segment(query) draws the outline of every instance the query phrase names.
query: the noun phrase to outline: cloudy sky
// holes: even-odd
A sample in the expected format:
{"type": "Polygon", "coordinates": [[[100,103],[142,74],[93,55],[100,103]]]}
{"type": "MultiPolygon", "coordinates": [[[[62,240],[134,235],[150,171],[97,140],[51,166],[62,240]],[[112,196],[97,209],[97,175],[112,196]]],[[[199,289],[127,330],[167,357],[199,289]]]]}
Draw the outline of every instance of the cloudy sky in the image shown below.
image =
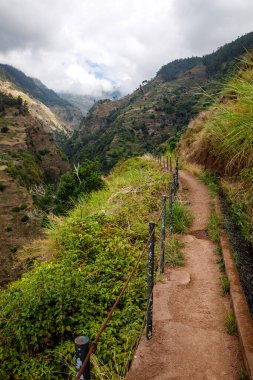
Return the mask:
{"type": "Polygon", "coordinates": [[[118,89],[125,94],[136,88],[142,81],[153,77],[161,66],[177,58],[206,54],[215,50],[219,46],[253,30],[253,0],[247,0],[52,0],[0,0],[0,62],[11,64],[31,76],[38,78],[49,87],[59,91],[97,95],[103,91],[118,89]]]}

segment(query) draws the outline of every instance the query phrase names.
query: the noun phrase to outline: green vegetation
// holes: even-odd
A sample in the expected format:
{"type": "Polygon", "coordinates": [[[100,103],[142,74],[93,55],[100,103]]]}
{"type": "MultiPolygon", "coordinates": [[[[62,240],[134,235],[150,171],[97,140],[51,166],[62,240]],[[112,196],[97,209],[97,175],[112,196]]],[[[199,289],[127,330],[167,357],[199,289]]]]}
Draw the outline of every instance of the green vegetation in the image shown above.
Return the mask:
{"type": "Polygon", "coordinates": [[[174,203],[173,201],[173,229],[175,233],[179,233],[184,234],[191,225],[193,220],[193,217],[190,211],[183,203],[179,201],[175,201],[174,203]]]}
{"type": "Polygon", "coordinates": [[[11,158],[12,156],[12,161],[7,161],[7,168],[6,170],[9,175],[18,180],[21,185],[30,188],[34,184],[40,184],[42,181],[42,176],[41,171],[32,154],[19,151],[21,152],[10,152],[11,158]]]}
{"type": "Polygon", "coordinates": [[[224,296],[229,293],[230,289],[230,283],[228,277],[225,275],[224,274],[221,278],[221,282],[222,294],[224,296]]]}
{"type": "Polygon", "coordinates": [[[208,233],[210,237],[214,242],[218,244],[220,241],[220,223],[218,215],[216,214],[214,210],[213,209],[210,215],[210,220],[208,226],[208,233]]]}
{"type": "MultiPolygon", "coordinates": [[[[74,364],[74,348],[73,341],[76,336],[86,334],[93,339],[120,291],[129,273],[133,267],[148,238],[148,222],[151,218],[155,220],[160,213],[160,192],[168,182],[159,165],[150,157],[131,159],[116,166],[113,172],[106,180],[106,187],[100,191],[92,193],[90,197],[76,206],[66,219],[61,219],[48,230],[53,257],[50,262],[37,263],[33,269],[19,280],[10,284],[7,290],[0,292],[0,354],[1,362],[0,377],[26,380],[31,378],[42,379],[64,379],[69,376],[73,376],[74,364]]],[[[126,368],[132,356],[130,352],[142,330],[146,306],[146,253],[144,255],[136,275],[122,299],[99,343],[93,361],[98,359],[100,371],[110,373],[111,379],[126,368]]]]}
{"type": "Polygon", "coordinates": [[[184,266],[185,264],[185,260],[184,255],[182,251],[184,244],[178,240],[178,239],[175,235],[171,235],[173,236],[169,237],[167,252],[165,259],[170,265],[171,266],[184,266]]]}
{"type": "Polygon", "coordinates": [[[181,142],[181,150],[188,159],[194,160],[199,164],[204,164],[207,169],[217,173],[221,177],[220,185],[225,194],[230,205],[231,214],[238,228],[241,232],[244,238],[252,244],[253,242],[253,200],[252,196],[253,184],[253,122],[252,99],[253,95],[252,78],[253,59],[249,53],[247,58],[241,60],[241,68],[238,73],[228,80],[221,90],[218,100],[210,108],[205,114],[201,114],[193,121],[192,126],[185,134],[181,142]]]}
{"type": "Polygon", "coordinates": [[[28,206],[25,204],[21,204],[20,206],[16,206],[11,209],[12,212],[19,212],[23,210],[27,209],[28,206]]]}
{"type": "Polygon", "coordinates": [[[242,380],[248,380],[249,378],[247,372],[244,368],[241,368],[239,374],[239,378],[237,379],[242,380]]]}
{"type": "Polygon", "coordinates": [[[236,335],[237,331],[237,327],[236,320],[234,313],[232,311],[228,311],[226,317],[226,329],[228,333],[228,334],[232,335],[236,335]]]}
{"type": "Polygon", "coordinates": [[[26,223],[28,222],[30,218],[29,217],[29,216],[25,214],[25,215],[22,216],[21,221],[21,222],[26,223]]]}
{"type": "Polygon", "coordinates": [[[1,133],[7,133],[9,130],[10,129],[6,126],[2,126],[4,127],[1,127],[1,133]]]}
{"type": "Polygon", "coordinates": [[[5,230],[8,234],[9,233],[13,231],[13,228],[10,226],[9,226],[5,228],[5,230]]]}
{"type": "Polygon", "coordinates": [[[218,192],[217,177],[214,173],[207,171],[203,171],[205,172],[200,173],[199,177],[202,182],[210,189],[211,193],[212,196],[218,192]]]}
{"type": "Polygon", "coordinates": [[[199,57],[191,57],[193,58],[179,59],[178,59],[165,65],[158,71],[157,75],[161,77],[163,80],[168,81],[172,81],[176,79],[179,75],[184,73],[186,71],[190,70],[194,67],[202,62],[201,58],[199,57]]]}
{"type": "Polygon", "coordinates": [[[217,263],[219,266],[219,270],[220,268],[221,273],[225,274],[226,273],[224,260],[223,257],[222,249],[220,245],[220,244],[216,247],[215,254],[217,259],[217,263]]]}
{"type": "Polygon", "coordinates": [[[5,190],[6,186],[7,185],[3,182],[0,182],[0,191],[3,192],[5,190]]]}
{"type": "Polygon", "coordinates": [[[92,191],[101,189],[104,185],[101,175],[100,167],[97,161],[93,162],[86,159],[82,164],[74,168],[72,172],[68,172],[61,176],[57,189],[54,189],[53,185],[44,186],[42,193],[34,194],[33,198],[36,205],[46,212],[53,212],[54,214],[61,215],[65,214],[73,207],[80,197],[87,197],[92,191]]]}

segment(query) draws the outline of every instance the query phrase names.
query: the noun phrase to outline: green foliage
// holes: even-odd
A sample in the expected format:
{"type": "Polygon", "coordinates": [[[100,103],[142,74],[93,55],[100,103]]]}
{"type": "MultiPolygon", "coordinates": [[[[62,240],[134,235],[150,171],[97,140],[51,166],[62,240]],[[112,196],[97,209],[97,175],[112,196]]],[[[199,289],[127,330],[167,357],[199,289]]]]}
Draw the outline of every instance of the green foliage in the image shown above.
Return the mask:
{"type": "Polygon", "coordinates": [[[166,81],[170,81],[174,80],[181,74],[191,69],[198,64],[201,63],[201,58],[197,57],[191,57],[193,58],[179,59],[178,59],[166,65],[162,66],[162,68],[158,71],[157,75],[162,77],[162,79],[166,81]]]}
{"type": "Polygon", "coordinates": [[[9,130],[10,129],[6,126],[2,126],[4,127],[1,127],[1,132],[3,133],[7,133],[9,130]]]}
{"type": "MultiPolygon", "coordinates": [[[[90,198],[76,207],[66,218],[51,226],[49,237],[56,247],[53,260],[34,267],[31,272],[24,275],[21,280],[14,282],[5,290],[0,293],[0,355],[1,361],[0,378],[31,379],[31,372],[36,379],[64,379],[69,376],[73,376],[74,366],[74,338],[79,335],[88,335],[92,341],[121,289],[129,273],[134,266],[148,236],[147,224],[150,219],[150,214],[157,215],[160,210],[160,198],[157,193],[167,181],[157,163],[150,158],[136,158],[118,165],[107,180],[107,187],[91,194],[90,198]]],[[[107,373],[122,372],[127,369],[132,355],[131,351],[142,329],[146,306],[146,277],[147,263],[144,255],[136,275],[121,300],[97,347],[96,354],[102,369],[106,369],[107,373]]]]}
{"type": "Polygon", "coordinates": [[[225,275],[224,274],[221,278],[221,283],[222,295],[224,296],[229,293],[230,289],[230,283],[228,277],[225,275]]]}
{"type": "Polygon", "coordinates": [[[232,203],[230,208],[232,217],[236,225],[239,229],[244,237],[253,244],[253,239],[252,235],[253,227],[251,221],[250,216],[247,209],[248,205],[246,202],[240,201],[237,200],[235,203],[232,203]]]}
{"type": "Polygon", "coordinates": [[[224,260],[223,257],[222,249],[220,245],[220,244],[216,247],[215,254],[217,259],[217,263],[219,266],[220,271],[224,274],[226,273],[224,260]]]}
{"type": "Polygon", "coordinates": [[[8,162],[6,172],[11,176],[19,181],[21,185],[25,186],[29,188],[34,184],[38,184],[42,182],[42,177],[41,172],[39,167],[35,161],[33,156],[31,154],[24,152],[11,152],[11,157],[12,155],[13,160],[8,162]]]}
{"type": "Polygon", "coordinates": [[[228,311],[226,317],[226,321],[225,326],[226,324],[226,329],[229,335],[236,335],[237,331],[237,327],[236,320],[234,313],[232,311],[228,311]]]}
{"type": "Polygon", "coordinates": [[[185,264],[185,258],[183,253],[182,250],[184,246],[184,244],[178,240],[178,238],[174,235],[173,235],[169,237],[168,246],[165,259],[170,265],[171,266],[184,266],[185,264]]]}
{"type": "Polygon", "coordinates": [[[26,223],[29,221],[29,216],[25,214],[25,215],[22,216],[21,221],[21,222],[26,223]]]}
{"type": "Polygon", "coordinates": [[[252,85],[252,73],[253,61],[252,58],[244,62],[248,69],[242,70],[225,85],[220,95],[227,98],[226,104],[220,103],[215,104],[216,110],[205,125],[208,130],[211,134],[212,148],[215,153],[222,157],[226,164],[227,173],[237,174],[242,170],[248,168],[252,168],[253,162],[253,133],[252,118],[253,120],[252,101],[253,92],[252,85]]]}
{"type": "Polygon", "coordinates": [[[218,192],[217,177],[214,173],[212,173],[209,171],[205,171],[199,175],[200,180],[211,190],[211,194],[213,195],[218,192]]]}
{"type": "Polygon", "coordinates": [[[56,213],[61,214],[65,213],[68,210],[73,207],[74,203],[81,195],[88,194],[92,191],[101,189],[103,186],[103,182],[101,178],[101,174],[98,162],[97,161],[93,162],[86,159],[78,168],[78,174],[74,169],[70,174],[69,172],[63,175],[62,176],[57,190],[55,202],[56,205],[55,210],[56,213]]]}
{"type": "Polygon", "coordinates": [[[26,209],[28,206],[25,204],[21,204],[20,206],[16,206],[11,209],[12,212],[19,212],[26,209]]]}
{"type": "Polygon", "coordinates": [[[190,226],[191,226],[193,219],[193,217],[189,209],[183,203],[179,201],[175,201],[174,203],[173,201],[173,229],[175,233],[185,233],[190,226]]]}
{"type": "Polygon", "coordinates": [[[241,368],[239,372],[239,376],[238,380],[248,380],[249,378],[247,372],[244,368],[241,368]]]}
{"type": "Polygon", "coordinates": [[[1,192],[5,190],[6,186],[6,184],[5,183],[0,181],[0,190],[1,192]]]}
{"type": "Polygon", "coordinates": [[[210,237],[215,243],[219,243],[220,241],[220,234],[219,219],[217,215],[214,211],[212,211],[210,216],[210,220],[208,226],[208,233],[210,237]]]}
{"type": "Polygon", "coordinates": [[[206,66],[209,75],[213,75],[231,71],[231,65],[235,60],[235,58],[240,56],[246,52],[246,49],[251,49],[253,45],[253,34],[252,32],[238,38],[234,42],[228,43],[221,47],[215,52],[210,54],[203,57],[203,62],[206,66]]]}

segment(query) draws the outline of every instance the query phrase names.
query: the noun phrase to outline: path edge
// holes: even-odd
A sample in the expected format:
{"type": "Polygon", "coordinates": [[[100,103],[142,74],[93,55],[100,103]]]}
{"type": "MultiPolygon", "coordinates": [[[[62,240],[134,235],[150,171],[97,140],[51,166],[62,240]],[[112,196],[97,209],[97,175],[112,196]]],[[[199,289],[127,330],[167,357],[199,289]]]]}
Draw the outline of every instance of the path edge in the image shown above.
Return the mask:
{"type": "MultiPolygon", "coordinates": [[[[223,230],[221,231],[220,240],[225,267],[226,273],[230,283],[230,293],[232,305],[236,320],[238,333],[242,349],[243,356],[246,368],[248,372],[249,379],[253,380],[253,323],[252,318],[249,311],[247,303],[240,281],[234,258],[232,254],[232,250],[230,242],[227,234],[223,226],[223,230]]],[[[223,218],[220,205],[218,198],[216,198],[215,206],[217,214],[223,218]]]]}

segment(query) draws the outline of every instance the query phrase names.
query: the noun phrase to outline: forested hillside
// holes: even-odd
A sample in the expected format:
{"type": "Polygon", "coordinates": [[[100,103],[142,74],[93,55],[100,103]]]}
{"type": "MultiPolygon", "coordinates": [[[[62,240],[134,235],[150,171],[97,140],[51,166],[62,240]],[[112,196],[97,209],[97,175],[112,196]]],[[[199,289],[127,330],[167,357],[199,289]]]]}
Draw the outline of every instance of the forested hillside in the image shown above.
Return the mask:
{"type": "Polygon", "coordinates": [[[253,47],[253,33],[250,33],[220,48],[215,52],[206,56],[177,60],[162,67],[153,80],[144,82],[135,92],[117,101],[101,101],[94,105],[82,122],[80,131],[76,131],[66,147],[66,151],[70,159],[75,162],[80,161],[85,157],[92,159],[97,157],[100,161],[104,170],[108,170],[121,159],[146,152],[153,152],[162,151],[169,147],[170,139],[178,138],[180,133],[186,129],[189,122],[199,111],[205,109],[210,100],[203,95],[204,91],[209,95],[217,94],[219,87],[217,80],[221,83],[235,71],[240,64],[239,57],[253,47]]]}

